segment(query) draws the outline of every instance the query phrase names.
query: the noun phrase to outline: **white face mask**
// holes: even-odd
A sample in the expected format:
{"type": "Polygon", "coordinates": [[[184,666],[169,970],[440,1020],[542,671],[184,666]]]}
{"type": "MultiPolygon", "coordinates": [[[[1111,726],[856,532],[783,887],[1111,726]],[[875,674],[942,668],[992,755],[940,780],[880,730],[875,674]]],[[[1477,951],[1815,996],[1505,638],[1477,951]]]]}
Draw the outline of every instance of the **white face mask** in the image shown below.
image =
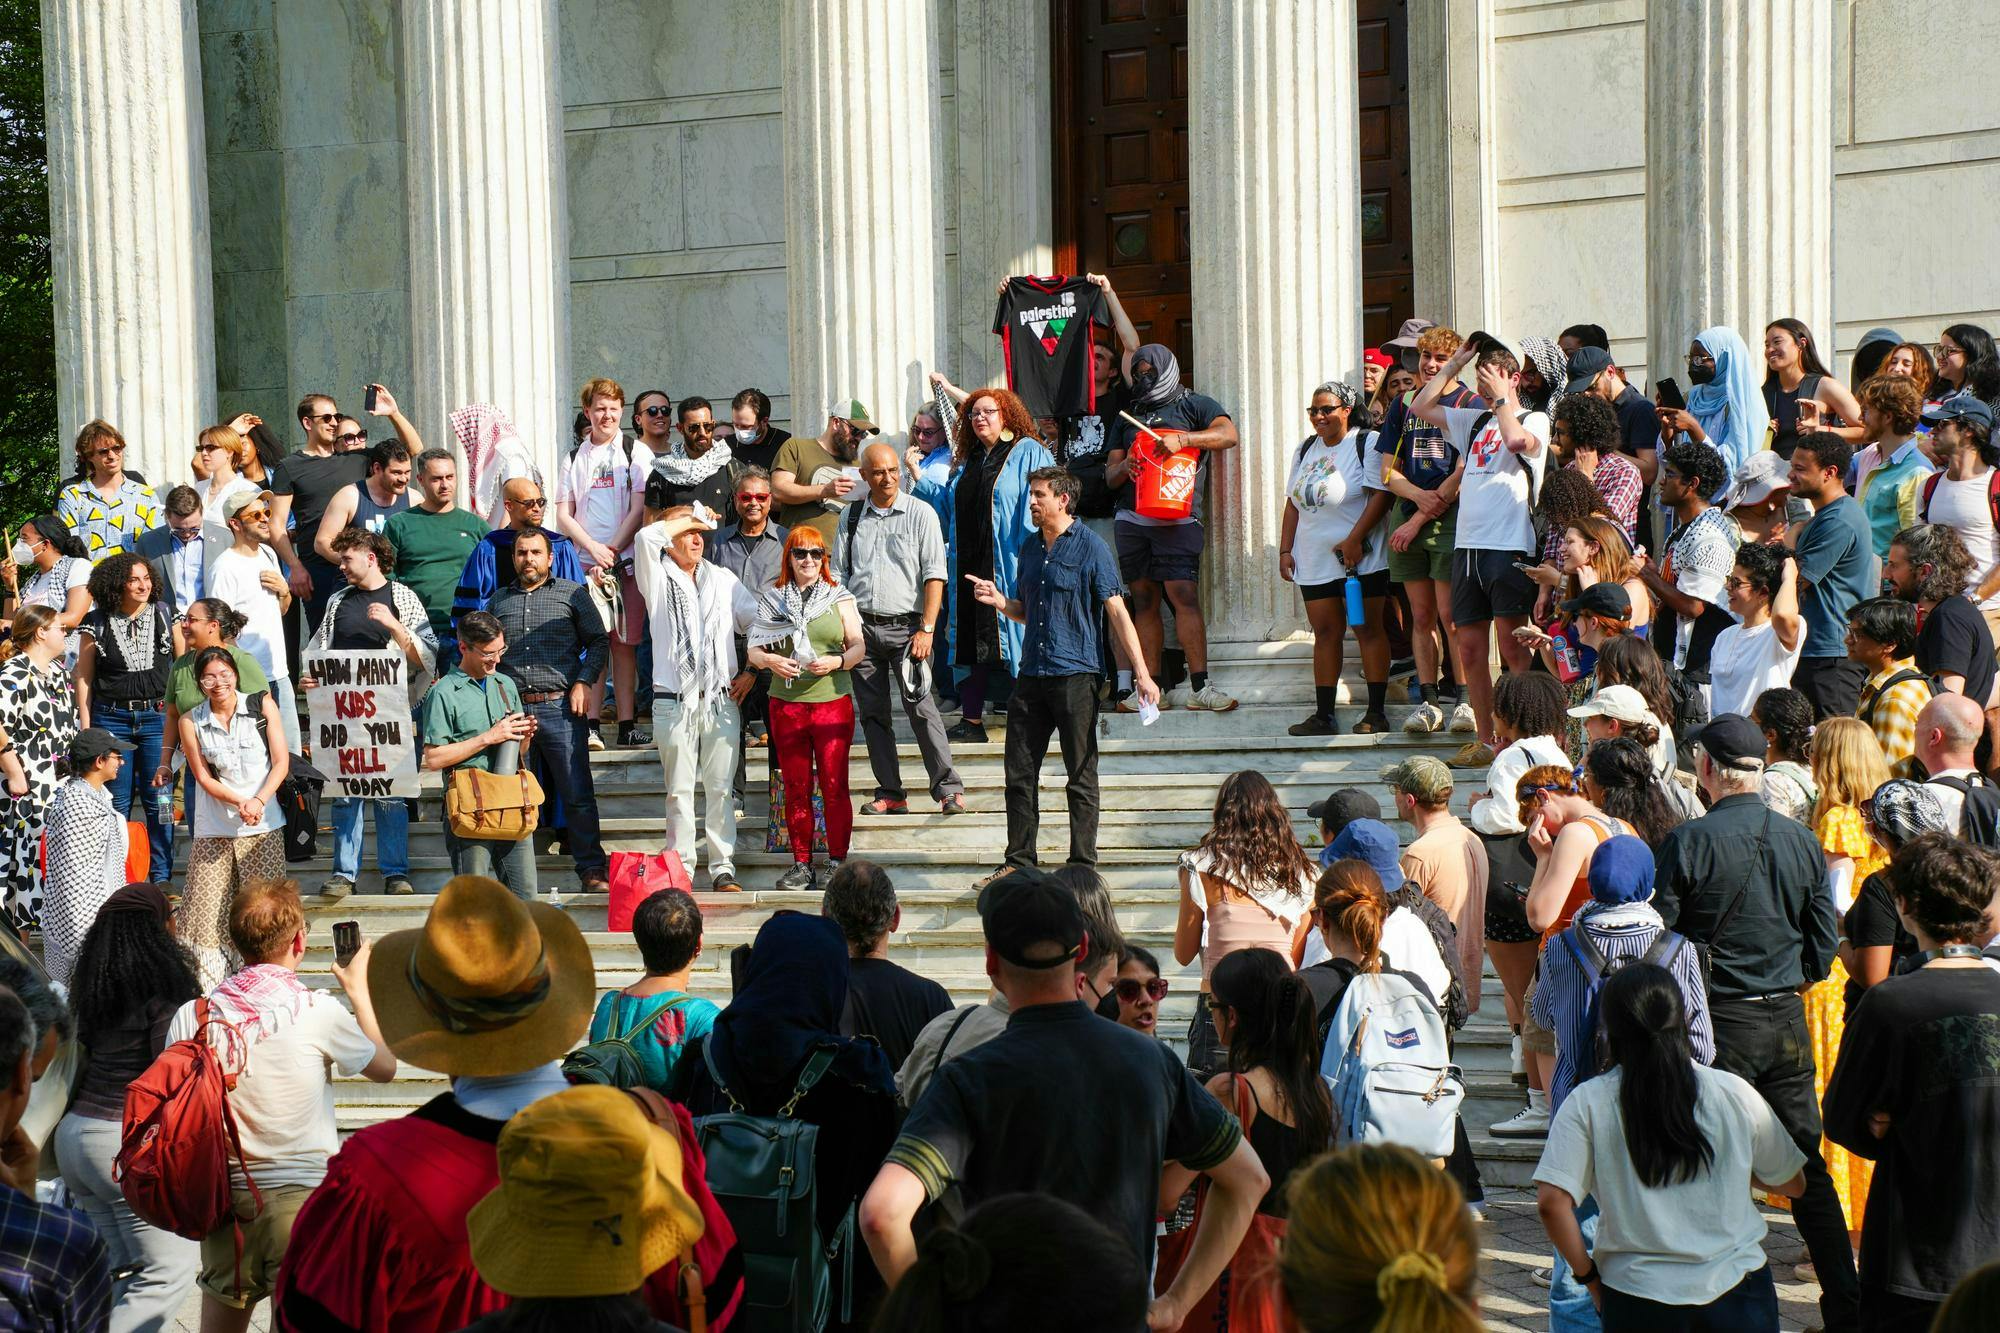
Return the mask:
{"type": "Polygon", "coordinates": [[[737,427],[732,430],[735,441],[740,444],[750,444],[755,442],[757,438],[757,429],[737,427]]]}
{"type": "Polygon", "coordinates": [[[24,540],[17,540],[13,545],[10,552],[13,562],[17,565],[26,565],[32,563],[34,559],[36,547],[32,546],[24,540]]]}

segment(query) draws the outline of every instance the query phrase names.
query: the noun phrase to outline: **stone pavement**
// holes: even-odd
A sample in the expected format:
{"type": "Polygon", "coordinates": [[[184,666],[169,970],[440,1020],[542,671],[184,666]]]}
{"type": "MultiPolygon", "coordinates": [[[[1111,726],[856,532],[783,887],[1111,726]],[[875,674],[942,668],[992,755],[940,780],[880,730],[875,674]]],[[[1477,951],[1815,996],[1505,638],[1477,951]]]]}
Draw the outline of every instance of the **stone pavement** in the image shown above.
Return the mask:
{"type": "MultiPolygon", "coordinates": [[[[1482,1228],[1482,1305],[1488,1328],[1495,1333],[1545,1333],[1549,1326],[1545,1289],[1534,1283],[1531,1271],[1548,1263],[1550,1251],[1536,1213],[1533,1191],[1518,1189],[1489,1189],[1486,1220],[1482,1228]]],[[[1788,1213],[1766,1212],[1772,1230],[1765,1246],[1778,1265],[1781,1328],[1794,1331],[1818,1323],[1817,1286],[1793,1281],[1792,1265],[1803,1260],[1803,1252],[1788,1213]]],[[[192,1296],[179,1314],[174,1333],[197,1333],[199,1326],[199,1299],[192,1296]]],[[[252,1325],[254,1333],[266,1333],[269,1327],[267,1312],[261,1307],[252,1325]]]]}

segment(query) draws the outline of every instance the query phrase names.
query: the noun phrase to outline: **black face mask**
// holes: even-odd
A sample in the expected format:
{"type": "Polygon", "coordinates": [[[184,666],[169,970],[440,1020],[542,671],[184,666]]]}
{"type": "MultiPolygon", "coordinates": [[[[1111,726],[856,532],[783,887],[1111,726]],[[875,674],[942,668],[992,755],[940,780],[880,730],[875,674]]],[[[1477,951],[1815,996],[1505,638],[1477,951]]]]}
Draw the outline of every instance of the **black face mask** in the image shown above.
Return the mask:
{"type": "Polygon", "coordinates": [[[1705,385],[1713,382],[1716,376],[1717,368],[1713,362],[1699,362],[1689,361],[1687,365],[1687,372],[1690,382],[1696,385],[1705,385]]]}

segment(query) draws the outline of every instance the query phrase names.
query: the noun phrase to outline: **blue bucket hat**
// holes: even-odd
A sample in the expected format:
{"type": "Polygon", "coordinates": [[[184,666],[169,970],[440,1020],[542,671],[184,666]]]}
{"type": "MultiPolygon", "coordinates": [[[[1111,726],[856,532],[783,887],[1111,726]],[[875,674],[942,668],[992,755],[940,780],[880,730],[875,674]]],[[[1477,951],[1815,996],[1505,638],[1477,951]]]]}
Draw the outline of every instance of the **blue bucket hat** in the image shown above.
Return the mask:
{"type": "Polygon", "coordinates": [[[1386,894],[1401,890],[1406,878],[1400,864],[1400,847],[1396,834],[1383,821],[1362,818],[1351,821],[1329,846],[1328,851],[1332,859],[1353,859],[1365,861],[1376,873],[1386,894]]]}

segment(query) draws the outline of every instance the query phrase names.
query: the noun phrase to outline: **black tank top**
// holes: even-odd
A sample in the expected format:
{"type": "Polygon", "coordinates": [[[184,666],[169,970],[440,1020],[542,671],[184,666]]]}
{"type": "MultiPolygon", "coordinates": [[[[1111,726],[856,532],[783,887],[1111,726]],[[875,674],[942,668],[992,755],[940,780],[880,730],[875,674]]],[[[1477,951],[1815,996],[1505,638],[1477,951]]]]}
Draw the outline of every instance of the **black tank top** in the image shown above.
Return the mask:
{"type": "Polygon", "coordinates": [[[1245,1135],[1267,1171],[1270,1186],[1257,1208],[1258,1213],[1281,1218],[1286,1217],[1285,1192],[1291,1176],[1318,1153],[1307,1149],[1299,1127],[1284,1124],[1263,1110],[1253,1083],[1244,1078],[1244,1084],[1258,1110],[1245,1135]]]}
{"type": "Polygon", "coordinates": [[[1767,382],[1762,390],[1773,428],[1770,447],[1788,460],[1797,439],[1798,403],[1801,398],[1813,398],[1824,376],[1818,374],[1808,373],[1803,376],[1795,390],[1786,391],[1774,381],[1767,382]]]}

